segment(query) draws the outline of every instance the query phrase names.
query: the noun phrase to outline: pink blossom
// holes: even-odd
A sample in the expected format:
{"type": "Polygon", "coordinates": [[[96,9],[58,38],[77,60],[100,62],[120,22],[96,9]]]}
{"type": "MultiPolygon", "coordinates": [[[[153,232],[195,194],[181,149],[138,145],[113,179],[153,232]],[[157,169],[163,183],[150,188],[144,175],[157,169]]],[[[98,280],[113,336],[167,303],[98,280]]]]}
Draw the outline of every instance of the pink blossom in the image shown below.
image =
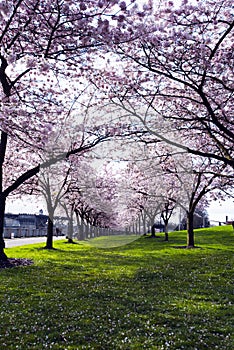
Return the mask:
{"type": "Polygon", "coordinates": [[[120,9],[124,11],[125,9],[126,11],[126,2],[124,1],[120,2],[119,5],[120,9]]]}

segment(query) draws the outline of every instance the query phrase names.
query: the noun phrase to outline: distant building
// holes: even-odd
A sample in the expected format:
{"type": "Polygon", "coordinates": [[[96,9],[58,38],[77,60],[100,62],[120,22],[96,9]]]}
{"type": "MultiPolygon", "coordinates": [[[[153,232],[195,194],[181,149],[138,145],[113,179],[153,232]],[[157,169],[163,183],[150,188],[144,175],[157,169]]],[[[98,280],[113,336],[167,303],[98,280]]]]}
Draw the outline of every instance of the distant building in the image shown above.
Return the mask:
{"type": "Polygon", "coordinates": [[[26,228],[37,229],[46,228],[47,226],[48,217],[47,215],[39,214],[40,215],[32,214],[13,214],[7,213],[5,214],[4,223],[4,227],[8,228],[12,227],[17,228],[26,228]]]}
{"type": "MultiPolygon", "coordinates": [[[[4,217],[4,238],[9,238],[34,237],[47,236],[47,230],[48,216],[44,215],[41,210],[38,215],[36,214],[25,214],[27,213],[20,214],[16,214],[6,213],[4,217]]],[[[61,235],[65,234],[66,229],[66,225],[63,223],[68,219],[61,217],[55,217],[54,226],[54,235],[61,235]]]]}
{"type": "Polygon", "coordinates": [[[6,213],[4,217],[4,238],[11,238],[32,237],[45,236],[47,231],[47,226],[48,216],[40,214],[39,215],[33,214],[16,214],[6,213]]]}

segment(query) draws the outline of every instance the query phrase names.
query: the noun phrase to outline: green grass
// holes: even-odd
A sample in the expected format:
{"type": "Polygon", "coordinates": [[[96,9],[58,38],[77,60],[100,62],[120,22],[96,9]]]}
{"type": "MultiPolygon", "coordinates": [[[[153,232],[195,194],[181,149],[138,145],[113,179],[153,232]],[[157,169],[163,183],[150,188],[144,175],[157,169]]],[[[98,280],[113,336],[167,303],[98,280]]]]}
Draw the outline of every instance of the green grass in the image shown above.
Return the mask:
{"type": "Polygon", "coordinates": [[[134,349],[183,349],[200,350],[207,349],[230,350],[234,349],[233,329],[234,321],[233,249],[234,245],[234,234],[230,226],[196,230],[196,241],[197,249],[179,249],[178,246],[184,245],[186,240],[185,232],[170,233],[170,243],[163,242],[163,238],[151,239],[143,237],[135,240],[136,236],[126,237],[104,237],[69,246],[64,240],[53,243],[57,250],[49,251],[41,249],[42,244],[6,249],[7,255],[16,258],[20,257],[34,259],[34,265],[0,270],[0,349],[15,350],[40,349],[98,349],[103,350],[134,349]]]}
{"type": "Polygon", "coordinates": [[[114,235],[107,238],[106,236],[98,237],[99,238],[89,240],[89,244],[93,246],[93,247],[102,248],[110,248],[122,246],[130,243],[140,238],[136,235],[118,235],[116,236],[114,235]]]}

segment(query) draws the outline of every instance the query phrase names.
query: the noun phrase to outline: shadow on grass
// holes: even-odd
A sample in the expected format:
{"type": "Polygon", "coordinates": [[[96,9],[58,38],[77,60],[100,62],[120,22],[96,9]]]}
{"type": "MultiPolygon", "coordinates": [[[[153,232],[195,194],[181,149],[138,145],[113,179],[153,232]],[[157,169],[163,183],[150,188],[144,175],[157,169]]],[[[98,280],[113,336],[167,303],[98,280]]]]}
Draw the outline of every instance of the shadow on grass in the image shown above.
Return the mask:
{"type": "Polygon", "coordinates": [[[34,264],[33,260],[32,259],[18,258],[9,258],[5,261],[0,261],[0,269],[10,268],[24,266],[29,266],[34,264]]]}
{"type": "Polygon", "coordinates": [[[59,248],[51,247],[53,248],[41,247],[36,247],[31,250],[34,250],[41,251],[56,252],[66,252],[66,250],[63,250],[59,248]]]}
{"type": "Polygon", "coordinates": [[[172,248],[177,249],[205,249],[199,246],[172,246],[172,248]]]}

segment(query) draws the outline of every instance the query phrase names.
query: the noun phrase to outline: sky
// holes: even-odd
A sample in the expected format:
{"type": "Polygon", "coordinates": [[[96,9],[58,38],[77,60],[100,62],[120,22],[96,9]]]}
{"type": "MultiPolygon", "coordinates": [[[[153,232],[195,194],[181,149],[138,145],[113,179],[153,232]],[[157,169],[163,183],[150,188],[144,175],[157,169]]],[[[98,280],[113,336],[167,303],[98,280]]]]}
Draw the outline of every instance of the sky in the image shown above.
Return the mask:
{"type": "Polygon", "coordinates": [[[39,214],[39,210],[41,210],[41,208],[46,215],[46,205],[45,201],[42,200],[44,199],[39,199],[34,196],[28,199],[22,199],[8,200],[7,198],[6,207],[6,213],[12,213],[17,214],[22,213],[35,214],[39,214]]]}
{"type": "Polygon", "coordinates": [[[228,220],[234,220],[234,199],[228,199],[228,200],[220,202],[218,201],[213,201],[208,209],[209,219],[212,225],[216,224],[215,223],[215,221],[219,221],[223,222],[226,220],[226,216],[228,216],[228,220]]]}

